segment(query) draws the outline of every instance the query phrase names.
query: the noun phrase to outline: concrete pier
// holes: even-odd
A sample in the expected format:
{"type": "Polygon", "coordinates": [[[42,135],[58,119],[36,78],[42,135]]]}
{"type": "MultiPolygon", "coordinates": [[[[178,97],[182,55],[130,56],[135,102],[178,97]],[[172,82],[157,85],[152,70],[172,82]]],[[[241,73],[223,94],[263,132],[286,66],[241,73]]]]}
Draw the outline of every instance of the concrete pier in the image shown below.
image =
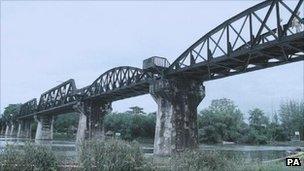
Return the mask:
{"type": "Polygon", "coordinates": [[[172,142],[171,144],[172,138],[172,106],[170,101],[160,95],[161,94],[153,93],[155,94],[151,94],[157,104],[158,108],[156,116],[155,139],[154,137],[154,155],[162,156],[166,156],[171,154],[171,148],[172,142]]]}
{"type": "Polygon", "coordinates": [[[173,85],[173,89],[174,89],[172,98],[173,114],[172,113],[173,126],[175,133],[172,134],[175,135],[175,145],[174,152],[179,152],[183,151],[187,148],[198,148],[198,139],[197,116],[197,107],[202,100],[205,96],[205,89],[203,85],[199,82],[192,80],[177,80],[173,85]]]}
{"type": "Polygon", "coordinates": [[[197,148],[198,146],[197,112],[197,107],[202,100],[205,96],[205,89],[200,81],[185,79],[178,79],[170,80],[162,79],[156,81],[150,85],[150,92],[156,101],[158,105],[158,111],[156,125],[156,129],[154,147],[155,153],[153,154],[160,155],[166,155],[169,153],[176,153],[184,151],[187,148],[197,148]],[[169,119],[172,123],[166,123],[169,119]],[[167,138],[171,136],[171,140],[167,138]],[[169,151],[168,147],[172,147],[169,151]],[[166,132],[168,134],[163,134],[166,132]],[[166,118],[168,119],[161,119],[166,118]]]}
{"type": "Polygon", "coordinates": [[[85,133],[87,129],[87,119],[84,103],[83,103],[80,102],[73,106],[73,107],[78,113],[79,119],[77,132],[76,139],[76,147],[78,148],[81,143],[85,140],[85,133]]]}
{"type": "Polygon", "coordinates": [[[23,121],[19,121],[18,128],[17,138],[31,138],[31,120],[21,120],[23,121]]]}
{"type": "Polygon", "coordinates": [[[21,133],[22,121],[19,123],[18,122],[18,127],[17,138],[20,138],[21,137],[21,133]]]}
{"type": "Polygon", "coordinates": [[[35,120],[37,123],[37,127],[35,139],[36,142],[46,141],[50,141],[53,140],[53,130],[54,116],[41,116],[39,117],[35,116],[35,120]]]}
{"type": "Polygon", "coordinates": [[[89,117],[89,125],[90,139],[103,140],[105,139],[104,122],[104,116],[112,111],[111,104],[112,103],[105,103],[100,102],[98,103],[92,103],[90,104],[89,117]]]}
{"type": "Polygon", "coordinates": [[[5,133],[5,137],[9,136],[10,130],[10,125],[7,124],[6,127],[5,133]]]}
{"type": "Polygon", "coordinates": [[[5,130],[3,126],[2,125],[0,134],[3,135],[5,134],[5,130]]]}
{"type": "Polygon", "coordinates": [[[13,136],[15,127],[14,124],[11,124],[10,134],[11,138],[13,136]]]}

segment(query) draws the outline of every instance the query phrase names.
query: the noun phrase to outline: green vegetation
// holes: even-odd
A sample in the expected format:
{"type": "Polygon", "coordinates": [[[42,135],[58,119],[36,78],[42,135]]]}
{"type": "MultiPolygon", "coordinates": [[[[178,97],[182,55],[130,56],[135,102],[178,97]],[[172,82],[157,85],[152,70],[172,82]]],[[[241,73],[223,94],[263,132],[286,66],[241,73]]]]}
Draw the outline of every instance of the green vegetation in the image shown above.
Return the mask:
{"type": "Polygon", "coordinates": [[[134,142],[130,143],[124,141],[114,140],[109,140],[104,142],[96,141],[88,141],[83,144],[81,148],[80,160],[80,164],[82,168],[81,170],[92,170],[92,168],[98,168],[98,170],[133,170],[137,168],[144,167],[145,162],[143,153],[140,149],[138,144],[134,142]]]}
{"type": "Polygon", "coordinates": [[[243,115],[240,110],[236,107],[232,101],[228,99],[220,99],[218,100],[213,100],[211,104],[208,108],[201,111],[198,118],[198,123],[200,142],[207,143],[218,143],[224,141],[235,141],[239,140],[242,136],[244,131],[242,130],[247,127],[243,119],[243,115]]]}
{"type": "MultiPolygon", "coordinates": [[[[145,156],[141,150],[138,143],[134,142],[130,143],[125,141],[112,139],[104,142],[96,141],[87,141],[81,146],[81,150],[78,162],[69,163],[65,163],[59,160],[54,154],[49,147],[43,146],[39,146],[28,143],[26,143],[24,147],[20,146],[7,145],[0,156],[0,170],[17,171],[21,170],[30,171],[34,170],[41,171],[71,170],[73,166],[75,170],[89,170],[87,171],[96,170],[114,171],[119,170],[155,170],[172,171],[170,170],[182,171],[187,170],[192,171],[196,170],[225,171],[253,171],[257,170],[264,171],[274,170],[272,171],[295,170],[300,169],[297,167],[285,167],[285,160],[278,160],[265,163],[266,162],[245,162],[244,160],[237,157],[234,158],[218,151],[212,151],[190,150],[168,157],[145,156]]],[[[299,157],[304,163],[304,152],[299,157]]]]}
{"type": "Polygon", "coordinates": [[[280,119],[282,123],[281,125],[282,125],[285,134],[289,135],[289,139],[291,138],[290,135],[293,135],[295,131],[300,131],[300,136],[303,140],[304,138],[304,101],[300,102],[292,101],[287,101],[284,103],[282,103],[278,112],[279,112],[280,119]]]}
{"type": "Polygon", "coordinates": [[[26,143],[22,148],[18,146],[12,145],[7,145],[4,150],[2,154],[0,156],[0,170],[16,171],[23,170],[36,170],[53,171],[57,170],[58,166],[58,162],[55,156],[55,155],[50,148],[51,147],[42,146],[38,146],[30,143],[26,143]]]}
{"type": "Polygon", "coordinates": [[[176,154],[172,159],[171,164],[172,167],[173,165],[173,170],[225,170],[233,170],[233,169],[238,161],[237,159],[229,158],[227,156],[223,155],[218,152],[214,151],[191,150],[190,150],[184,152],[180,154],[176,154]]]}
{"type": "Polygon", "coordinates": [[[4,111],[0,118],[0,130],[5,129],[6,125],[16,124],[17,122],[17,116],[19,112],[21,105],[22,104],[9,104],[4,110],[4,111]]]}
{"type": "Polygon", "coordinates": [[[75,137],[75,133],[77,132],[78,122],[78,115],[75,113],[68,113],[70,114],[59,115],[55,117],[54,128],[54,138],[57,139],[74,139],[75,137]]]}
{"type": "Polygon", "coordinates": [[[153,139],[154,137],[154,133],[156,117],[155,113],[147,114],[135,114],[128,112],[124,113],[113,113],[106,116],[104,121],[105,127],[106,130],[110,130],[114,132],[118,132],[121,133],[122,138],[126,140],[133,140],[137,138],[149,138],[153,139]]]}
{"type": "Polygon", "coordinates": [[[299,131],[301,140],[304,140],[304,102],[289,101],[281,104],[278,114],[275,113],[271,121],[261,109],[256,108],[249,111],[249,125],[243,119],[243,114],[231,100],[227,99],[220,99],[218,100],[213,100],[211,104],[208,108],[201,111],[198,118],[199,136],[199,141],[202,143],[220,143],[223,141],[230,141],[239,143],[254,144],[264,144],[276,141],[286,141],[292,139],[295,131],[299,131]]]}
{"type": "MultiPolygon", "coordinates": [[[[171,157],[153,157],[145,159],[150,162],[149,167],[152,170],[157,170],[168,171],[172,170],[177,171],[182,171],[186,170],[191,171],[198,171],[196,170],[203,171],[283,171],[287,170],[296,171],[300,170],[303,168],[295,167],[289,167],[285,166],[285,160],[266,162],[253,161],[251,162],[245,162],[244,159],[237,157],[233,158],[222,153],[221,152],[213,151],[190,150],[179,154],[177,154],[171,157]]],[[[304,158],[300,156],[302,158],[302,162],[304,158]]]]}

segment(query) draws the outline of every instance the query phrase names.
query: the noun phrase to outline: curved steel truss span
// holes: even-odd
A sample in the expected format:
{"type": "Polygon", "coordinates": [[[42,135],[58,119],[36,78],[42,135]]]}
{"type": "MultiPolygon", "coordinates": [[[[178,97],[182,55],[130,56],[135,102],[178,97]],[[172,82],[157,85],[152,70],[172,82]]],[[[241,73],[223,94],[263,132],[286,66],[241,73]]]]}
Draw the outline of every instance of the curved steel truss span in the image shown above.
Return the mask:
{"type": "Polygon", "coordinates": [[[294,6],[288,5],[284,2],[280,0],[271,0],[263,2],[244,11],[224,22],[209,32],[191,46],[172,63],[167,71],[168,76],[181,75],[187,75],[187,77],[198,77],[204,80],[208,80],[227,76],[235,74],[268,67],[282,63],[303,60],[304,45],[303,41],[304,19],[300,17],[300,9],[303,9],[303,0],[296,2],[294,6]]]}
{"type": "Polygon", "coordinates": [[[20,117],[32,114],[47,114],[56,112],[60,114],[60,113],[71,112],[73,111],[73,105],[78,101],[84,100],[87,101],[94,101],[102,100],[111,101],[123,99],[129,97],[149,93],[149,79],[153,78],[152,74],[145,73],[142,69],[133,67],[125,66],[121,67],[117,67],[107,71],[99,77],[89,86],[80,89],[76,89],[75,81],[71,79],[47,91],[41,95],[38,105],[36,98],[30,101],[23,104],[20,111],[20,117]]]}
{"type": "Polygon", "coordinates": [[[133,67],[126,66],[118,67],[109,70],[104,73],[93,82],[87,89],[85,93],[85,98],[87,99],[99,97],[97,98],[104,98],[109,99],[116,100],[128,97],[147,93],[149,85],[148,84],[149,79],[153,78],[151,74],[145,73],[142,69],[133,67]]]}

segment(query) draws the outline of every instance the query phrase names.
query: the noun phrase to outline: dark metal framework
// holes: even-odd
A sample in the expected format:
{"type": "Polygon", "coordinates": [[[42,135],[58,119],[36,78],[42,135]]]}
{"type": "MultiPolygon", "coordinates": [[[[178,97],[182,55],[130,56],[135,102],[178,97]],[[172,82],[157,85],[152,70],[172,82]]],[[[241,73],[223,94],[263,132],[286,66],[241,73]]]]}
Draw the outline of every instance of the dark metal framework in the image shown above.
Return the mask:
{"type": "Polygon", "coordinates": [[[75,102],[76,100],[74,93],[76,89],[75,81],[72,79],[69,80],[47,91],[40,96],[40,98],[38,106],[38,111],[46,110],[52,108],[60,106],[64,104],[75,102]]]}
{"type": "MultiPolygon", "coordinates": [[[[304,59],[304,19],[299,16],[298,12],[303,6],[303,0],[296,1],[294,8],[280,0],[268,0],[252,7],[231,18],[209,32],[191,46],[174,61],[161,75],[170,78],[179,78],[196,79],[205,81],[261,69],[292,62],[299,61],[304,59]],[[298,29],[302,26],[302,30],[298,29]]],[[[73,79],[67,81],[49,90],[41,95],[38,106],[36,98],[23,104],[20,111],[20,119],[38,114],[57,114],[71,112],[73,111],[73,105],[80,101],[92,103],[99,103],[100,101],[109,102],[143,94],[149,93],[149,85],[152,80],[155,84],[156,79],[161,79],[158,74],[154,74],[150,71],[127,66],[122,66],[107,71],[100,76],[89,86],[77,90],[73,79]]]]}
{"type": "Polygon", "coordinates": [[[84,95],[85,99],[99,99],[101,98],[105,100],[117,100],[129,97],[148,93],[149,89],[149,81],[153,78],[152,74],[149,74],[143,71],[142,69],[133,67],[125,66],[117,67],[109,70],[104,73],[93,82],[86,90],[84,95]]]}
{"type": "Polygon", "coordinates": [[[19,117],[31,114],[36,112],[37,110],[37,99],[35,98],[33,99],[28,101],[21,105],[20,111],[19,113],[19,117]]]}
{"type": "Polygon", "coordinates": [[[172,77],[181,76],[199,78],[205,80],[210,80],[260,69],[296,61],[303,60],[304,44],[304,31],[304,19],[299,17],[298,12],[303,6],[303,0],[298,1],[293,8],[289,6],[284,2],[280,0],[265,1],[242,12],[226,21],[209,32],[191,46],[175,60],[167,70],[167,76],[172,77]],[[300,32],[293,23],[298,22],[302,28],[300,32]]]}
{"type": "Polygon", "coordinates": [[[36,99],[30,101],[23,104],[20,113],[20,117],[24,117],[29,115],[38,114],[49,114],[54,113],[59,114],[73,111],[73,106],[79,101],[88,101],[92,102],[101,100],[106,101],[112,101],[117,100],[148,93],[149,91],[149,81],[153,78],[152,74],[145,73],[142,69],[126,66],[122,66],[124,67],[119,67],[109,70],[104,73],[99,77],[89,86],[80,89],[76,89],[75,81],[71,79],[47,91],[41,95],[38,106],[36,99]]]}

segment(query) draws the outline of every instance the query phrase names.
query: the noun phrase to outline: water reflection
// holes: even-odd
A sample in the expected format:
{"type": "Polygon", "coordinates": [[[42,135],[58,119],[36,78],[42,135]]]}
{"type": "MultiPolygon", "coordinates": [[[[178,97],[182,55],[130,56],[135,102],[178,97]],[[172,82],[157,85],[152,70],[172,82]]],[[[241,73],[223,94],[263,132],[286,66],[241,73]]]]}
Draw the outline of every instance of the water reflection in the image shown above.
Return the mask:
{"type": "MultiPolygon", "coordinates": [[[[287,151],[291,151],[296,149],[298,147],[290,146],[280,146],[260,145],[261,146],[253,145],[201,145],[200,148],[207,151],[214,150],[219,151],[225,155],[230,158],[239,158],[243,159],[247,162],[260,161],[265,161],[284,157],[287,155],[287,151]]],[[[304,150],[303,146],[301,150],[304,150]]]]}

